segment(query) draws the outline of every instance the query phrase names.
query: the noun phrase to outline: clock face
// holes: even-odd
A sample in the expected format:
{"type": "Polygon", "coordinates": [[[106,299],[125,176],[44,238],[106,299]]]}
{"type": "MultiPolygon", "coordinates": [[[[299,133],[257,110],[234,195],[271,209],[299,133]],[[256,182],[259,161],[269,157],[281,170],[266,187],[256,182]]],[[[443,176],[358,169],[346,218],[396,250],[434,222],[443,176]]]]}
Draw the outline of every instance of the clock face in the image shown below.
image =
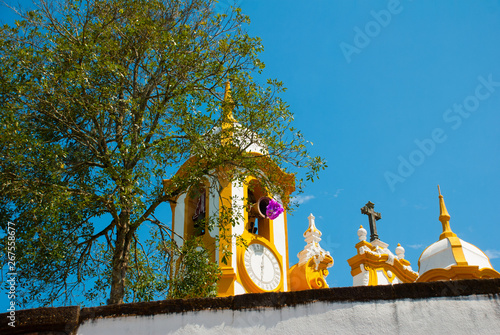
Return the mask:
{"type": "Polygon", "coordinates": [[[255,243],[249,245],[244,254],[244,264],[247,272],[252,281],[260,288],[263,290],[270,291],[274,290],[279,286],[281,279],[281,275],[280,266],[278,261],[270,249],[259,243],[255,243]]]}

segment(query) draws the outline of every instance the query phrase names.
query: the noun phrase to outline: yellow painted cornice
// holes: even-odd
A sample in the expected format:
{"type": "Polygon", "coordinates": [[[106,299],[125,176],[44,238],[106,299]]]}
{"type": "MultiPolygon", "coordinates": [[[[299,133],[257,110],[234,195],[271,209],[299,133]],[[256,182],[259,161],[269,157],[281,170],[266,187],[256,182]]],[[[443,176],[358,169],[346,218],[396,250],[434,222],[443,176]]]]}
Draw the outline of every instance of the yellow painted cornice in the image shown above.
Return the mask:
{"type": "Polygon", "coordinates": [[[259,153],[253,152],[248,153],[249,159],[255,159],[262,173],[268,177],[273,184],[277,185],[281,185],[285,191],[284,198],[280,199],[284,205],[288,204],[290,194],[295,191],[295,174],[286,172],[281,169],[272,159],[259,153]]]}
{"type": "Polygon", "coordinates": [[[370,253],[365,253],[356,255],[348,260],[348,263],[351,267],[351,274],[353,277],[360,273],[361,273],[360,266],[363,264],[366,270],[373,269],[375,270],[380,269],[389,270],[393,272],[400,280],[406,283],[413,282],[418,278],[418,274],[404,267],[410,265],[408,261],[395,259],[393,265],[387,263],[389,256],[388,254],[375,255],[370,253]]]}
{"type": "Polygon", "coordinates": [[[376,249],[377,248],[370,243],[364,240],[359,242],[355,245],[356,250],[357,248],[359,254],[359,249],[364,246],[368,247],[371,251],[375,251],[376,249]]]}
{"type": "MultiPolygon", "coordinates": [[[[281,199],[284,205],[288,203],[289,199],[289,195],[295,191],[295,174],[285,172],[271,159],[267,156],[263,156],[262,154],[252,152],[247,154],[249,159],[255,159],[261,170],[264,174],[273,179],[272,182],[284,186],[285,192],[285,198],[281,199]]],[[[196,156],[192,156],[187,160],[185,161],[175,174],[175,177],[181,178],[188,175],[195,165],[200,165],[199,169],[207,165],[204,159],[196,156]]],[[[172,179],[163,179],[164,193],[166,194],[171,190],[175,188],[172,179]]],[[[227,167],[217,167],[218,171],[219,179],[225,175],[230,174],[233,167],[225,166],[227,167]]],[[[171,200],[177,200],[175,198],[171,200]]]]}
{"type": "Polygon", "coordinates": [[[418,277],[417,282],[444,281],[449,280],[472,279],[483,279],[500,278],[500,273],[494,270],[489,268],[485,268],[479,269],[479,266],[463,266],[455,265],[445,269],[440,268],[430,270],[418,277]]]}

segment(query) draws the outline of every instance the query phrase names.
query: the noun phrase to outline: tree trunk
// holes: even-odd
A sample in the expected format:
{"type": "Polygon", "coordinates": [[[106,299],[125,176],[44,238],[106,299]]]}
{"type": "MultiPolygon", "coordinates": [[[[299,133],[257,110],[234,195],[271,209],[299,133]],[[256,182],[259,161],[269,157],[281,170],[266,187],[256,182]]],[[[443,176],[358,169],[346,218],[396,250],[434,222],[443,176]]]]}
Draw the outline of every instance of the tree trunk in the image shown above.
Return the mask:
{"type": "Polygon", "coordinates": [[[130,228],[128,219],[121,218],[120,225],[117,225],[117,232],[115,248],[113,257],[111,279],[111,286],[110,297],[108,300],[108,304],[119,304],[123,303],[125,291],[125,281],[128,268],[130,244],[133,236],[133,233],[130,228]]]}

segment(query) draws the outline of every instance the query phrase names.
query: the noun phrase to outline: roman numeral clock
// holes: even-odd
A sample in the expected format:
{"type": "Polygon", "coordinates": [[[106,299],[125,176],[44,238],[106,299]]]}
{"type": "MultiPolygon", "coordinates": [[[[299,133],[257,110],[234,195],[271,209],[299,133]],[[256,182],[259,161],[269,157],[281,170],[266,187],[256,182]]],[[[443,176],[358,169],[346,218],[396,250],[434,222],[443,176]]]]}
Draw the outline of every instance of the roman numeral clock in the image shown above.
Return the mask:
{"type": "Polygon", "coordinates": [[[251,282],[251,286],[255,285],[254,290],[272,291],[277,289],[280,285],[282,276],[280,263],[277,257],[271,249],[259,243],[250,244],[244,253],[243,266],[251,282]]]}

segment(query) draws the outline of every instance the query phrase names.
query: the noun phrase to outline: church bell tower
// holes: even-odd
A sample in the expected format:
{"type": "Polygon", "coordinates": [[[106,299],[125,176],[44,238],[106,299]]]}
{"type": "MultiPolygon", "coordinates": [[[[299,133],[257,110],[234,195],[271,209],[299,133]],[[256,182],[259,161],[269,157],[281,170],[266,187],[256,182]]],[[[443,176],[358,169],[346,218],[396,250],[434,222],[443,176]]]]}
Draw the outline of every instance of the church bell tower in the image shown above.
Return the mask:
{"type": "MultiPolygon", "coordinates": [[[[264,149],[255,143],[246,151],[259,161],[261,177],[271,174],[284,185],[288,185],[285,191],[285,200],[269,193],[257,175],[248,174],[243,181],[233,180],[226,174],[220,174],[216,179],[212,176],[206,178],[203,184],[193,186],[186,192],[171,200],[172,222],[176,242],[181,245],[184,239],[199,235],[212,255],[212,260],[218,263],[222,271],[222,276],[218,288],[218,296],[226,296],[249,293],[289,291],[288,270],[289,266],[286,210],[283,210],[290,195],[294,190],[294,176],[284,172],[271,160],[263,154],[264,149]],[[209,218],[218,218],[219,225],[209,230],[206,224],[209,218]],[[221,218],[228,213],[229,208],[235,222],[231,223],[221,218]]],[[[237,136],[242,127],[233,117],[231,108],[225,108],[222,127],[232,136],[237,136]]],[[[192,155],[178,170],[177,175],[182,176],[191,165],[201,158],[192,155]]],[[[224,98],[226,105],[231,105],[232,101],[229,82],[226,82],[224,98]]],[[[223,145],[234,145],[231,138],[222,138],[223,145]]],[[[165,188],[171,180],[164,180],[165,188]]]]}

